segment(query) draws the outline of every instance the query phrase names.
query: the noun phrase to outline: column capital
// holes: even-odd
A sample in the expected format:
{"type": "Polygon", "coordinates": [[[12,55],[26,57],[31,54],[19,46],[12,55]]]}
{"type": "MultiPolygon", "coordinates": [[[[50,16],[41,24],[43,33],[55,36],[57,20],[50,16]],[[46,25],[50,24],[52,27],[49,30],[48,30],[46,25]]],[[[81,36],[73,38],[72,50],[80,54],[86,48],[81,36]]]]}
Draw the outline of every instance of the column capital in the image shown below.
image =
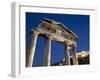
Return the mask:
{"type": "Polygon", "coordinates": [[[71,43],[70,47],[75,48],[77,47],[76,43],[72,44],[71,43]]]}
{"type": "Polygon", "coordinates": [[[68,45],[70,44],[69,40],[65,40],[64,43],[68,45]]]}
{"type": "Polygon", "coordinates": [[[33,33],[38,34],[40,33],[40,32],[34,29],[31,29],[30,34],[35,34],[33,33]]]}
{"type": "Polygon", "coordinates": [[[47,34],[46,37],[50,39],[51,41],[53,39],[52,36],[47,34]]]}
{"type": "Polygon", "coordinates": [[[69,43],[66,41],[64,41],[64,44],[68,45],[69,43]]]}

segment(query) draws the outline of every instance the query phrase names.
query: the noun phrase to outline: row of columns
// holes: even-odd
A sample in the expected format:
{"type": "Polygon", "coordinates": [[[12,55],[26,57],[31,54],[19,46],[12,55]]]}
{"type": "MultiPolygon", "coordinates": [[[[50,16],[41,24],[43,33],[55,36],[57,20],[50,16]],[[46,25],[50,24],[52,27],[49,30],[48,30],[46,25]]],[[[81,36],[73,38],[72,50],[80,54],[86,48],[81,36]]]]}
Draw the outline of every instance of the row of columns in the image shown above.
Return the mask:
{"type": "MultiPolygon", "coordinates": [[[[32,67],[34,57],[35,51],[37,40],[37,39],[39,32],[38,32],[34,30],[30,32],[32,33],[31,34],[30,45],[27,57],[26,66],[28,67],[32,67]]],[[[43,63],[44,66],[50,66],[51,62],[51,42],[52,38],[49,36],[47,36],[46,39],[45,47],[44,50],[43,63]]],[[[66,42],[65,45],[64,52],[65,50],[64,55],[64,65],[70,65],[70,56],[68,50],[68,45],[66,42]]],[[[72,56],[73,64],[76,65],[78,64],[77,56],[76,55],[75,47],[73,44],[72,49],[72,56]]]]}

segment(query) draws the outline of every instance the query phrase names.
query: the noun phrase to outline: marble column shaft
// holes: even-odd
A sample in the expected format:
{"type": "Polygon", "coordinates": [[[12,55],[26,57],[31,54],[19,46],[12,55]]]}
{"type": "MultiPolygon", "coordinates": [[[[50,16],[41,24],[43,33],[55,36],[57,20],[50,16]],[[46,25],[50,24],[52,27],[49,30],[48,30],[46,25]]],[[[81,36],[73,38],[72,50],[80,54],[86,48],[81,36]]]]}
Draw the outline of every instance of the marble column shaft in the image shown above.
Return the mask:
{"type": "Polygon", "coordinates": [[[78,60],[76,52],[75,46],[72,46],[72,55],[73,65],[78,65],[78,60]]]}
{"type": "Polygon", "coordinates": [[[51,40],[48,36],[46,39],[46,41],[44,50],[44,54],[43,58],[44,60],[43,61],[43,65],[46,66],[50,66],[51,62],[51,40]]]}
{"type": "Polygon", "coordinates": [[[36,45],[38,34],[38,32],[34,31],[32,32],[31,32],[30,45],[28,53],[27,61],[26,66],[28,67],[32,67],[33,62],[34,58],[35,51],[36,45]]]}
{"type": "Polygon", "coordinates": [[[65,43],[64,52],[64,65],[70,65],[70,57],[68,49],[68,45],[69,44],[65,43]]]}

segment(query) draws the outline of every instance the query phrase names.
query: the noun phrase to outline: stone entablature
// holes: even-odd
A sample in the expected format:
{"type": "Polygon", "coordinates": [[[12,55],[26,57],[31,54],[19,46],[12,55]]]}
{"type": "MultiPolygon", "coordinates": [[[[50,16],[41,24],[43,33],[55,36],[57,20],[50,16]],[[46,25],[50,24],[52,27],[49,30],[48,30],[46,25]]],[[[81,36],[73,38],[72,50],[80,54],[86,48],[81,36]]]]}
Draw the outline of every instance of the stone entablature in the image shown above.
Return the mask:
{"type": "Polygon", "coordinates": [[[62,42],[66,41],[70,43],[76,43],[77,38],[78,39],[77,35],[70,30],[61,23],[60,22],[56,22],[56,21],[45,18],[44,18],[39,25],[40,26],[35,29],[37,30],[41,33],[39,34],[47,34],[52,36],[54,38],[52,39],[58,41],[62,42]]]}

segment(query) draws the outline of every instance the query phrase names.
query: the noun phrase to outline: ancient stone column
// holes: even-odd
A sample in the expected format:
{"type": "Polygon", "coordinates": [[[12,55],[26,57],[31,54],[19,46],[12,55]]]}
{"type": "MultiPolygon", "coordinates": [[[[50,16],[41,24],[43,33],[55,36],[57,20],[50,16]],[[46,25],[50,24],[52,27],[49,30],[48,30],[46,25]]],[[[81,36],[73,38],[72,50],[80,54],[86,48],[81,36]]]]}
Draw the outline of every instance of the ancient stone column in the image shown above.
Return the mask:
{"type": "Polygon", "coordinates": [[[31,39],[30,37],[30,46],[28,51],[27,56],[26,66],[28,67],[32,67],[33,62],[34,58],[35,51],[37,39],[39,33],[37,31],[33,30],[30,32],[31,37],[30,35],[31,39]]]}
{"type": "Polygon", "coordinates": [[[68,45],[69,44],[65,43],[64,52],[64,65],[70,65],[70,57],[68,49],[68,45]]]}
{"type": "Polygon", "coordinates": [[[43,63],[44,66],[50,66],[51,62],[51,38],[48,36],[46,39],[45,47],[44,50],[43,63]]]}
{"type": "Polygon", "coordinates": [[[76,52],[76,48],[75,50],[76,46],[74,45],[72,45],[72,55],[73,65],[78,65],[78,60],[76,52]]]}

